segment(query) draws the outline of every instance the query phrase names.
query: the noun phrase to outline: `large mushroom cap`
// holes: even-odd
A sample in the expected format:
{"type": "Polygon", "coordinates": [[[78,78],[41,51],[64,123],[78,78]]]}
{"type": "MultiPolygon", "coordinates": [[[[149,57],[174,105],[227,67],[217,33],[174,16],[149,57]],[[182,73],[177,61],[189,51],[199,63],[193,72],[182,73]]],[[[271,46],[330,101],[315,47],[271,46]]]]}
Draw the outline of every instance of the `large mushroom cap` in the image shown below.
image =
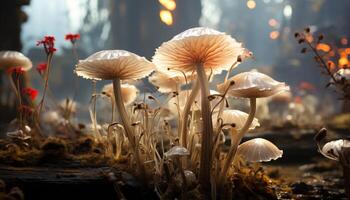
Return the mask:
{"type": "MultiPolygon", "coordinates": [[[[240,130],[242,129],[248,117],[248,114],[239,110],[227,109],[229,110],[225,110],[222,112],[221,119],[223,120],[223,124],[235,124],[235,129],[239,131],[240,130]]],[[[252,130],[259,126],[261,126],[260,125],[257,118],[254,118],[253,121],[250,126],[249,129],[252,130]]],[[[213,116],[213,122],[214,126],[216,126],[217,120],[216,121],[218,113],[215,113],[213,116]]],[[[223,129],[228,128],[228,126],[224,126],[223,129]]]]}
{"type": "Polygon", "coordinates": [[[82,76],[83,78],[99,80],[103,79],[106,80],[112,80],[118,78],[121,80],[133,80],[142,78],[150,74],[154,69],[154,64],[150,62],[146,59],[135,54],[124,50],[104,50],[94,54],[90,56],[84,60],[80,60],[76,67],[75,71],[78,76],[82,76]]]}
{"type": "Polygon", "coordinates": [[[5,69],[11,67],[22,67],[23,69],[23,70],[27,71],[32,68],[32,63],[29,58],[28,58],[21,53],[16,51],[0,51],[0,69],[5,69]]]}
{"type": "MultiPolygon", "coordinates": [[[[125,105],[128,105],[135,101],[136,98],[139,91],[138,90],[134,85],[126,84],[121,84],[121,93],[123,101],[125,105]]],[[[102,93],[110,97],[114,100],[113,84],[112,83],[110,84],[106,84],[102,89],[102,93]]]]}
{"type": "Polygon", "coordinates": [[[226,34],[209,28],[201,27],[189,29],[175,36],[169,41],[164,43],[157,49],[153,58],[153,64],[154,62],[159,70],[172,76],[176,76],[180,70],[186,73],[190,73],[195,71],[196,64],[201,63],[205,69],[212,70],[218,73],[225,69],[229,69],[234,62],[237,61],[238,56],[244,53],[244,48],[242,48],[242,44],[238,42],[230,36],[226,34]],[[168,70],[169,68],[173,70],[168,70]]]}
{"type": "Polygon", "coordinates": [[[181,156],[186,156],[190,155],[189,151],[184,147],[180,146],[175,146],[173,147],[166,152],[164,153],[166,157],[181,156]]]}
{"type": "MultiPolygon", "coordinates": [[[[234,84],[230,86],[229,91],[228,89],[228,94],[236,97],[251,98],[258,98],[271,96],[279,93],[283,91],[289,90],[289,86],[288,86],[283,82],[279,82],[264,74],[256,71],[257,70],[253,70],[248,72],[244,72],[236,75],[229,80],[228,83],[234,81],[234,84]]],[[[228,85],[224,83],[217,86],[220,92],[224,92],[228,85]]]]}
{"type": "Polygon", "coordinates": [[[325,144],[322,148],[322,152],[327,155],[330,157],[328,158],[333,158],[333,160],[339,160],[339,156],[343,147],[350,147],[350,141],[342,139],[337,140],[331,141],[325,144]]]}
{"type": "Polygon", "coordinates": [[[241,155],[246,161],[251,162],[267,162],[273,160],[275,160],[281,157],[282,157],[283,151],[279,149],[274,144],[267,140],[262,138],[254,138],[256,139],[252,139],[245,142],[240,145],[239,146],[237,150],[237,154],[241,155]]]}

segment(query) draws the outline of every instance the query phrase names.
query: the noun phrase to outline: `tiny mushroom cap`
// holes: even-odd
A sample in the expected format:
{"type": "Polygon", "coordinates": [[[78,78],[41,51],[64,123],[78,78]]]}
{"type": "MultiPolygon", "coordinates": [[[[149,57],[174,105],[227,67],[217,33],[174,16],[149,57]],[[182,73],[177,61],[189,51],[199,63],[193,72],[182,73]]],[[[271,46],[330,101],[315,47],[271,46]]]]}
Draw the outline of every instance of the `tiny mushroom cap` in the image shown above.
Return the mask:
{"type": "MultiPolygon", "coordinates": [[[[228,83],[233,81],[234,83],[228,90],[228,94],[232,96],[238,97],[249,98],[258,98],[271,96],[279,93],[284,91],[288,91],[289,87],[283,82],[279,82],[264,74],[256,71],[257,70],[253,70],[248,72],[244,72],[236,75],[229,79],[228,83]]],[[[225,83],[218,85],[218,89],[221,93],[225,91],[227,87],[227,83],[225,83]]]]}
{"type": "MultiPolygon", "coordinates": [[[[221,119],[223,120],[223,124],[235,124],[235,126],[234,128],[238,131],[240,131],[243,127],[248,118],[248,114],[239,110],[229,109],[225,110],[224,110],[221,115],[221,119]]],[[[252,130],[259,126],[261,126],[260,125],[257,118],[254,118],[249,128],[249,130],[252,130]]],[[[213,116],[213,122],[214,126],[216,126],[217,120],[216,121],[218,113],[215,113],[213,116]]],[[[232,127],[226,126],[224,126],[223,129],[228,129],[232,127]]]]}
{"type": "Polygon", "coordinates": [[[283,151],[279,149],[274,144],[267,140],[262,138],[256,138],[247,141],[238,146],[237,153],[238,154],[242,156],[246,161],[251,162],[267,162],[273,160],[275,160],[281,157],[282,157],[283,151]]]}
{"type": "Polygon", "coordinates": [[[23,70],[27,71],[32,68],[32,63],[29,58],[28,58],[21,53],[16,51],[0,51],[0,69],[4,69],[12,67],[22,67],[23,69],[23,70]]]}
{"type": "MultiPolygon", "coordinates": [[[[158,91],[162,93],[167,93],[174,92],[179,90],[181,85],[186,84],[186,81],[185,77],[181,74],[179,75],[181,76],[170,76],[164,73],[157,71],[149,77],[149,81],[158,88],[158,91]]],[[[190,78],[187,81],[189,81],[193,79],[195,77],[191,76],[187,76],[186,78],[190,78]]]]}
{"type": "Polygon", "coordinates": [[[339,160],[339,157],[341,153],[342,149],[342,148],[346,148],[350,147],[350,141],[348,140],[341,139],[337,140],[331,141],[325,144],[322,148],[322,153],[323,153],[328,156],[326,157],[335,160],[339,160]]]}
{"type": "Polygon", "coordinates": [[[170,75],[171,76],[176,76],[180,70],[186,74],[194,72],[196,68],[196,64],[202,64],[204,69],[219,73],[223,70],[229,69],[233,63],[237,61],[238,56],[244,54],[244,49],[241,43],[239,43],[229,35],[206,27],[195,27],[187,30],[175,36],[169,41],[164,43],[157,49],[153,58],[153,62],[157,67],[158,70],[170,75]]]}
{"type": "MultiPolygon", "coordinates": [[[[125,83],[126,84],[121,84],[121,92],[123,101],[125,105],[129,105],[133,102],[134,102],[136,98],[139,91],[134,85],[132,85],[125,83]]],[[[106,84],[102,89],[102,93],[110,97],[114,100],[113,84],[111,82],[110,84],[106,84]]]]}
{"type": "MultiPolygon", "coordinates": [[[[344,79],[348,81],[350,80],[350,69],[346,69],[342,68],[343,69],[339,69],[334,75],[334,78],[338,81],[342,81],[340,80],[344,79]]],[[[332,79],[331,82],[334,82],[332,79]]]]}
{"type": "Polygon", "coordinates": [[[149,75],[154,69],[154,64],[150,62],[146,59],[135,54],[124,50],[104,50],[93,54],[84,60],[80,60],[76,67],[75,71],[77,75],[87,79],[102,80],[113,80],[117,78],[121,80],[134,80],[143,78],[149,75]]]}
{"type": "Polygon", "coordinates": [[[186,156],[190,155],[190,153],[185,147],[179,146],[175,146],[173,147],[166,152],[164,153],[166,157],[172,157],[179,156],[177,157],[182,156],[186,156]]]}

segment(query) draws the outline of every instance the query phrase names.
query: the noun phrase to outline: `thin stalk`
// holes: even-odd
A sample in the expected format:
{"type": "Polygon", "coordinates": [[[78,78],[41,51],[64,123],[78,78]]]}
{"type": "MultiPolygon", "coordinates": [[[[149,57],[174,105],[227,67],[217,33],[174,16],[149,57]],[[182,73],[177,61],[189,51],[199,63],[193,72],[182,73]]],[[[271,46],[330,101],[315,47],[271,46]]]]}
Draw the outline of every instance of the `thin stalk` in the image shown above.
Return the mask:
{"type": "Polygon", "coordinates": [[[126,135],[131,145],[131,147],[135,156],[136,164],[139,170],[140,170],[141,178],[145,181],[143,178],[146,178],[143,176],[147,175],[145,173],[144,165],[143,167],[140,156],[138,149],[138,145],[136,144],[136,140],[135,135],[130,122],[130,119],[127,113],[122,99],[121,90],[121,83],[119,78],[117,78],[113,80],[113,86],[116,106],[123,124],[126,135]]]}
{"type": "Polygon", "coordinates": [[[182,122],[180,123],[181,129],[180,135],[181,141],[181,146],[187,148],[187,128],[188,128],[187,124],[189,116],[190,110],[191,112],[191,107],[197,95],[200,88],[200,86],[199,81],[195,81],[193,87],[192,85],[192,90],[190,95],[187,100],[184,108],[182,116],[183,118],[182,122]]]}
{"type": "MultiPolygon", "coordinates": [[[[18,101],[18,105],[21,110],[21,97],[19,89],[19,83],[17,86],[16,84],[13,79],[13,78],[12,74],[9,74],[8,76],[11,87],[15,93],[16,97],[18,101]]],[[[20,109],[19,114],[19,121],[21,126],[23,127],[22,120],[22,112],[20,109]]]]}
{"type": "Polygon", "coordinates": [[[201,140],[201,150],[200,161],[199,178],[199,182],[207,198],[211,198],[211,175],[210,175],[212,163],[211,156],[212,156],[213,138],[213,129],[211,112],[210,103],[208,98],[210,94],[209,92],[208,81],[205,71],[202,64],[196,64],[196,68],[199,84],[201,88],[201,108],[202,114],[203,130],[201,140]]]}
{"type": "Polygon", "coordinates": [[[225,179],[227,172],[231,164],[234,159],[237,149],[237,148],[241,141],[245,133],[248,131],[251,124],[253,122],[256,110],[256,98],[250,98],[250,110],[249,115],[242,129],[238,132],[237,136],[233,142],[227,155],[224,163],[224,167],[222,168],[220,177],[219,178],[219,186],[222,190],[222,188],[226,180],[225,179]]]}
{"type": "Polygon", "coordinates": [[[47,70],[45,72],[45,83],[44,87],[43,94],[42,98],[39,104],[39,108],[38,119],[40,119],[40,115],[42,110],[42,108],[44,104],[46,94],[48,86],[49,75],[51,66],[51,64],[53,53],[49,53],[47,57],[47,70]]]}

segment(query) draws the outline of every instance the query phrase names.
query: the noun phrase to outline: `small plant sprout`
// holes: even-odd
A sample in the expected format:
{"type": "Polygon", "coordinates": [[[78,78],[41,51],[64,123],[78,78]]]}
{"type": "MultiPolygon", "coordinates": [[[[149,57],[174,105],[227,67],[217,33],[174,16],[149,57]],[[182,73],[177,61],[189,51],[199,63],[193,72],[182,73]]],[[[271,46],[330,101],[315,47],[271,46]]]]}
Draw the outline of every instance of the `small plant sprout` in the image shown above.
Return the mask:
{"type": "MultiPolygon", "coordinates": [[[[254,119],[255,114],[256,110],[256,98],[268,97],[279,93],[290,89],[285,83],[279,82],[264,74],[258,72],[254,70],[248,72],[244,72],[236,75],[229,79],[229,82],[234,82],[235,84],[229,87],[228,92],[228,95],[236,97],[249,98],[250,102],[250,110],[249,115],[242,129],[238,132],[228,153],[225,161],[224,166],[230,165],[236,153],[238,145],[239,145],[244,135],[249,129],[254,119]]],[[[224,83],[218,86],[219,91],[224,91],[228,88],[227,83],[224,83]]],[[[221,172],[221,177],[226,177],[227,171],[224,171],[224,167],[221,172]]],[[[221,186],[225,183],[221,182],[220,184],[221,186]]]]}
{"type": "Polygon", "coordinates": [[[142,178],[146,175],[143,163],[141,159],[139,150],[138,149],[138,139],[136,136],[128,115],[122,98],[121,81],[140,79],[145,77],[151,73],[154,69],[154,65],[144,58],[130,52],[122,50],[105,50],[95,53],[84,60],[80,60],[75,69],[76,74],[84,78],[96,80],[113,80],[113,86],[116,106],[122,122],[125,132],[134,154],[136,163],[142,178]]]}
{"type": "Polygon", "coordinates": [[[261,138],[255,138],[250,140],[249,140],[239,145],[237,151],[237,155],[239,155],[243,157],[245,161],[252,162],[268,162],[272,160],[275,160],[283,156],[283,151],[279,149],[271,142],[265,139],[261,138]]]}
{"type": "MultiPolygon", "coordinates": [[[[201,151],[200,158],[199,181],[203,190],[209,199],[211,196],[211,175],[210,175],[212,163],[211,159],[213,144],[213,129],[211,117],[211,109],[208,98],[209,96],[208,78],[207,74],[215,73],[219,73],[223,70],[228,70],[237,59],[238,56],[242,54],[244,50],[241,43],[235,42],[237,41],[227,34],[208,28],[198,27],[189,29],[175,36],[169,41],[162,44],[156,51],[153,60],[157,67],[158,71],[165,73],[171,76],[177,76],[179,71],[188,74],[197,73],[197,81],[193,85],[192,93],[190,95],[187,108],[191,106],[199,89],[201,89],[201,107],[203,127],[203,132],[201,138],[201,151]]],[[[182,124],[186,124],[188,115],[190,109],[184,109],[182,124]]],[[[187,146],[187,144],[180,144],[183,146],[187,146]]]]}

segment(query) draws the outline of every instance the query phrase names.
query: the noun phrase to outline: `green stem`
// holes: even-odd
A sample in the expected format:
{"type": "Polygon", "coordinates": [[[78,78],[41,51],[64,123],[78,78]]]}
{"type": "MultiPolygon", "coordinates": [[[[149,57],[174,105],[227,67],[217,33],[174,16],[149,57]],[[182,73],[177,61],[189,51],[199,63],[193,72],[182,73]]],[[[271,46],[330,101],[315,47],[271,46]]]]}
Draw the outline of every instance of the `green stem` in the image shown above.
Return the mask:
{"type": "Polygon", "coordinates": [[[191,107],[197,95],[200,88],[200,84],[196,81],[193,86],[190,95],[187,100],[184,108],[182,116],[183,116],[183,119],[180,125],[181,127],[180,137],[181,139],[181,146],[187,148],[187,132],[188,126],[187,121],[188,123],[189,114],[191,110],[191,107]]]}
{"type": "Polygon", "coordinates": [[[242,129],[238,132],[237,137],[233,138],[235,139],[234,142],[232,136],[231,139],[232,144],[230,149],[226,157],[226,159],[224,163],[224,167],[222,168],[220,177],[219,178],[219,188],[223,189],[222,188],[222,187],[225,183],[225,178],[227,174],[229,168],[231,164],[234,159],[238,146],[240,143],[244,135],[249,129],[252,122],[253,122],[256,110],[256,98],[250,98],[250,110],[249,115],[242,129]]]}
{"type": "Polygon", "coordinates": [[[203,130],[201,140],[201,150],[200,161],[199,178],[199,182],[207,198],[210,199],[211,197],[211,175],[210,175],[212,164],[211,155],[212,157],[213,137],[213,129],[211,112],[210,103],[208,98],[210,94],[209,92],[208,81],[205,71],[202,64],[196,64],[196,68],[199,84],[201,88],[201,108],[202,114],[203,130]]]}
{"type": "Polygon", "coordinates": [[[138,146],[136,143],[136,138],[133,130],[127,113],[122,99],[121,90],[121,83],[119,78],[117,78],[113,80],[113,85],[115,100],[116,106],[121,119],[123,124],[126,135],[131,145],[131,147],[135,156],[136,164],[138,168],[140,171],[141,177],[144,182],[145,170],[143,164],[142,166],[140,155],[138,150],[138,146]]]}

